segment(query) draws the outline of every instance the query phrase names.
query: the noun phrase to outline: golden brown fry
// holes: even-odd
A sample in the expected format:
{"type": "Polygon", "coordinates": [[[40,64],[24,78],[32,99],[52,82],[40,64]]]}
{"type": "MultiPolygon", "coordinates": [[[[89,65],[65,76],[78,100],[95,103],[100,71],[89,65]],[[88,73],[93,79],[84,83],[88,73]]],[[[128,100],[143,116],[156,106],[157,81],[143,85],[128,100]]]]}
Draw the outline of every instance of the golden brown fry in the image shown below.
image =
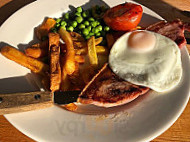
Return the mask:
{"type": "MultiPolygon", "coordinates": [[[[71,83],[70,82],[69,76],[66,71],[65,68],[66,53],[66,44],[61,44],[61,61],[60,59],[61,63],[61,90],[64,91],[68,91],[70,87],[71,83]]],[[[71,75],[72,76],[74,73],[71,75]]]]}
{"type": "Polygon", "coordinates": [[[65,42],[67,50],[65,56],[65,64],[64,62],[65,69],[68,75],[71,75],[75,70],[75,52],[72,39],[70,35],[67,31],[62,28],[60,28],[59,33],[63,41],[65,42]]]}
{"type": "Polygon", "coordinates": [[[98,61],[95,45],[95,37],[93,36],[87,41],[88,49],[88,55],[90,63],[90,65],[94,66],[92,67],[97,67],[98,65],[98,61]]]}
{"type": "Polygon", "coordinates": [[[38,61],[38,60],[27,56],[23,53],[15,48],[8,46],[4,46],[6,47],[1,48],[1,54],[9,59],[14,61],[19,64],[31,70],[32,72],[37,73],[43,75],[45,75],[47,71],[48,73],[49,67],[48,65],[43,63],[44,62],[38,61]]]}
{"type": "Polygon", "coordinates": [[[79,68],[79,64],[80,63],[76,62],[76,68],[75,72],[71,75],[69,76],[69,80],[71,84],[72,88],[69,89],[72,90],[82,90],[84,88],[85,84],[83,81],[81,74],[80,75],[81,72],[79,68]]]}
{"type": "MultiPolygon", "coordinates": [[[[85,48],[87,47],[87,42],[85,41],[74,41],[73,43],[75,48],[77,49],[80,48],[78,49],[85,48]]],[[[95,45],[97,45],[101,43],[103,39],[103,37],[98,37],[100,38],[96,38],[95,41],[95,45]]]]}
{"type": "Polygon", "coordinates": [[[103,39],[103,37],[98,37],[100,38],[96,38],[95,41],[95,45],[97,45],[101,43],[103,39]]]}
{"type": "Polygon", "coordinates": [[[50,90],[53,92],[59,90],[61,81],[61,75],[60,58],[60,49],[59,42],[60,38],[59,34],[55,33],[49,33],[49,45],[50,67],[50,90]]]}
{"type": "MultiPolygon", "coordinates": [[[[97,54],[108,54],[108,50],[107,47],[103,46],[98,46],[100,45],[96,46],[96,50],[97,54]]],[[[75,49],[75,54],[78,55],[83,55],[87,54],[87,48],[82,48],[80,49],[75,49]]]]}
{"type": "Polygon", "coordinates": [[[76,107],[78,106],[73,103],[71,103],[63,106],[64,107],[68,110],[70,111],[74,111],[77,110],[78,107],[76,107]]]}
{"type": "Polygon", "coordinates": [[[108,51],[106,47],[104,46],[96,46],[96,50],[97,54],[108,54],[108,51]]]}
{"type": "Polygon", "coordinates": [[[75,41],[74,40],[73,44],[76,49],[79,49],[87,47],[87,43],[84,41],[79,42],[78,40],[77,42],[75,41]]]}
{"type": "Polygon", "coordinates": [[[84,41],[86,40],[82,37],[83,36],[78,33],[74,32],[70,32],[71,37],[73,41],[84,41]]]}
{"type": "Polygon", "coordinates": [[[64,91],[68,91],[70,86],[70,83],[68,75],[64,67],[63,66],[62,71],[61,75],[62,73],[61,78],[61,90],[64,91]]]}
{"type": "Polygon", "coordinates": [[[60,41],[60,37],[59,34],[55,33],[49,33],[48,38],[49,36],[49,50],[50,50],[52,46],[59,46],[60,41]]]}
{"type": "Polygon", "coordinates": [[[76,54],[75,59],[77,63],[81,63],[80,64],[85,62],[85,58],[83,56],[77,55],[76,54]]]}
{"type": "Polygon", "coordinates": [[[48,49],[46,50],[47,49],[43,49],[36,47],[30,47],[26,49],[25,52],[26,55],[34,58],[38,58],[46,56],[47,54],[48,49]]]}
{"type": "Polygon", "coordinates": [[[56,21],[54,19],[50,18],[46,18],[41,25],[36,28],[36,34],[38,38],[38,39],[42,40],[44,38],[42,37],[48,36],[48,34],[51,28],[53,28],[56,23],[56,21]]]}
{"type": "Polygon", "coordinates": [[[108,47],[110,49],[114,43],[115,41],[115,40],[112,34],[106,34],[106,38],[108,47]]]}
{"type": "Polygon", "coordinates": [[[75,54],[78,55],[82,55],[87,54],[87,48],[82,48],[80,49],[75,49],[75,54]]]}
{"type": "Polygon", "coordinates": [[[30,47],[29,46],[26,50],[25,48],[25,54],[28,56],[35,58],[39,58],[44,57],[48,55],[48,41],[43,41],[43,42],[35,44],[30,47]]]}

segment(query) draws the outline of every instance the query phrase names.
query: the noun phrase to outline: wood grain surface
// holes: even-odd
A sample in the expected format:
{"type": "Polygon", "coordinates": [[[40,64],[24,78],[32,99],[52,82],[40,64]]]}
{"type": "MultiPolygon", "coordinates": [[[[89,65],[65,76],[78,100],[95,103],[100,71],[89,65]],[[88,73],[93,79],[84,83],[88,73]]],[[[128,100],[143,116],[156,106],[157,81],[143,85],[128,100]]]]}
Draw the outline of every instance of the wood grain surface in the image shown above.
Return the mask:
{"type": "MultiPolygon", "coordinates": [[[[149,8],[157,13],[167,20],[172,20],[178,18],[179,18],[184,21],[189,22],[190,22],[190,13],[186,11],[190,11],[190,0],[134,0],[137,2],[149,8]]],[[[187,108],[186,106],[185,110],[179,118],[168,130],[158,137],[151,141],[154,142],[189,142],[190,140],[190,103],[188,103],[187,108]]],[[[33,142],[35,141],[26,136],[19,131],[13,126],[1,115],[0,118],[0,142],[33,142]]],[[[25,5],[26,5],[36,0],[0,0],[0,25],[11,15],[16,11],[25,5]]],[[[190,37],[188,33],[186,34],[185,34],[188,41],[189,41],[190,37]]],[[[188,48],[190,49],[190,47],[188,44],[188,48]]]]}

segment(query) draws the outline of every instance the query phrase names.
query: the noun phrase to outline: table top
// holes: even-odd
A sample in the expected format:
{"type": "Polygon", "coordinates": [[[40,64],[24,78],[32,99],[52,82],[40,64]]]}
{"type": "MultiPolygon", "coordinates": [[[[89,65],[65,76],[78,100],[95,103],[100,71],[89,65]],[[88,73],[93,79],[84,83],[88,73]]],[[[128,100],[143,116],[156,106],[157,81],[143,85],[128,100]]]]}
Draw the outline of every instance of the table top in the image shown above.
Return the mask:
{"type": "MultiPolygon", "coordinates": [[[[188,0],[157,0],[153,1],[149,0],[133,0],[151,9],[163,17],[164,19],[169,20],[173,20],[177,18],[179,18],[182,20],[187,22],[190,21],[190,13],[186,12],[190,10],[190,1],[188,0]]],[[[189,142],[190,140],[190,120],[189,122],[190,114],[190,102],[189,102],[184,111],[177,121],[165,132],[161,135],[153,140],[152,142],[174,142],[172,141],[179,142],[184,141],[189,142]]],[[[6,120],[5,117],[1,115],[0,118],[0,141],[3,142],[7,142],[12,141],[17,142],[33,142],[35,141],[26,136],[19,131],[6,120]]],[[[10,16],[16,11],[25,5],[26,5],[36,0],[0,0],[0,25],[10,16]]],[[[186,34],[186,38],[190,39],[190,34],[186,34]]],[[[190,49],[190,45],[187,45],[188,49],[190,49]]]]}

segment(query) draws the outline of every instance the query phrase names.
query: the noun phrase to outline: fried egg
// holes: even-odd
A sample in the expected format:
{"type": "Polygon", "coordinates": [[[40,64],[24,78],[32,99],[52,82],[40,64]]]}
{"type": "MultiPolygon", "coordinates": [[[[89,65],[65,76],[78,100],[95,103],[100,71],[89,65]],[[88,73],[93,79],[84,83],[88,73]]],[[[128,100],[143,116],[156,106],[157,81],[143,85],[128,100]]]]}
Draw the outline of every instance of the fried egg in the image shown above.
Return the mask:
{"type": "Polygon", "coordinates": [[[121,78],[127,81],[137,85],[141,85],[152,89],[158,92],[162,92],[167,91],[175,87],[179,83],[182,76],[182,70],[181,55],[180,50],[178,46],[175,42],[170,39],[166,37],[156,33],[143,30],[138,31],[129,32],[120,37],[113,45],[109,55],[109,65],[113,72],[121,78]]]}

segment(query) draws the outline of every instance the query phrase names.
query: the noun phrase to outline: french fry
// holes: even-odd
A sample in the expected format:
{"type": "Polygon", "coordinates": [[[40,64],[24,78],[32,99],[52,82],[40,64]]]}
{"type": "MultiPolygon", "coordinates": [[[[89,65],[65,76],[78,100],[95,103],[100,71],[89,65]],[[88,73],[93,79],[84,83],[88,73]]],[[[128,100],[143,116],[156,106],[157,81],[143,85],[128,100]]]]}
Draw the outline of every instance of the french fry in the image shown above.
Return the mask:
{"type": "MultiPolygon", "coordinates": [[[[74,41],[73,43],[75,48],[78,49],[79,47],[79,49],[87,47],[87,42],[85,41],[74,41]]],[[[95,41],[95,45],[97,45],[101,43],[103,39],[103,37],[98,37],[100,38],[96,38],[95,41]]]]}
{"type": "Polygon", "coordinates": [[[67,50],[66,48],[65,60],[65,64],[64,62],[65,69],[68,75],[71,75],[75,70],[75,52],[72,39],[70,34],[65,30],[62,28],[60,28],[59,33],[63,41],[65,42],[67,50]]]}
{"type": "Polygon", "coordinates": [[[113,44],[114,44],[115,40],[112,34],[106,34],[106,38],[108,47],[110,50],[113,44]]]}
{"type": "Polygon", "coordinates": [[[75,42],[77,41],[73,42],[74,47],[77,49],[85,48],[87,45],[88,44],[84,41],[79,42],[81,41],[77,42],[79,41],[75,42]]]}
{"type": "Polygon", "coordinates": [[[51,28],[53,28],[56,23],[56,21],[54,19],[50,18],[46,18],[41,25],[36,28],[36,35],[38,39],[42,40],[44,38],[42,37],[48,36],[48,34],[51,28]]]}
{"type": "Polygon", "coordinates": [[[37,73],[43,75],[45,75],[47,71],[48,73],[49,67],[48,65],[43,63],[44,62],[38,61],[38,60],[27,56],[23,53],[15,48],[8,46],[4,46],[6,47],[1,48],[1,54],[9,59],[14,61],[19,64],[31,70],[32,72],[37,73]]]}
{"type": "Polygon", "coordinates": [[[78,55],[82,55],[87,54],[87,48],[82,48],[80,49],[75,49],[75,54],[78,55]]]}
{"type": "MultiPolygon", "coordinates": [[[[107,47],[103,46],[101,46],[97,45],[96,48],[97,55],[98,54],[108,54],[108,50],[107,47]]],[[[75,49],[75,54],[78,55],[83,55],[87,54],[87,48],[82,48],[80,49],[75,49]]]]}
{"type": "Polygon", "coordinates": [[[75,72],[71,75],[69,77],[70,82],[72,86],[73,87],[69,89],[71,90],[82,90],[84,88],[85,84],[83,81],[81,74],[81,69],[79,69],[79,64],[80,63],[76,62],[76,68],[75,72]]]}
{"type": "Polygon", "coordinates": [[[50,67],[50,90],[53,92],[59,90],[61,81],[61,75],[60,58],[60,49],[59,42],[60,38],[59,34],[55,33],[49,33],[49,45],[50,67]]]}
{"type": "Polygon", "coordinates": [[[97,54],[108,54],[108,51],[106,47],[104,46],[96,46],[96,50],[97,54]]]}
{"type": "Polygon", "coordinates": [[[67,73],[64,67],[63,66],[62,71],[61,75],[62,73],[61,78],[61,90],[64,91],[68,91],[70,86],[69,78],[67,73]]]}
{"type": "Polygon", "coordinates": [[[88,53],[90,64],[91,65],[94,67],[97,67],[98,65],[98,61],[95,45],[95,37],[93,36],[87,41],[88,49],[88,53]]]}
{"type": "Polygon", "coordinates": [[[48,55],[48,41],[43,41],[43,42],[35,44],[30,47],[29,46],[26,50],[25,48],[25,54],[28,56],[35,58],[39,58],[44,57],[48,55]]]}
{"type": "Polygon", "coordinates": [[[83,36],[78,33],[74,32],[70,32],[71,37],[73,41],[84,41],[86,40],[82,37],[83,36]]]}
{"type": "Polygon", "coordinates": [[[78,107],[76,107],[78,106],[73,103],[69,103],[69,104],[62,106],[64,107],[68,110],[70,111],[74,111],[77,110],[78,107]]]}
{"type": "Polygon", "coordinates": [[[84,57],[80,55],[76,55],[75,58],[76,62],[82,64],[80,63],[84,63],[85,62],[85,58],[84,57]]]}
{"type": "Polygon", "coordinates": [[[96,45],[100,44],[103,40],[103,37],[98,37],[100,38],[96,38],[95,41],[95,45],[96,45]]]}

